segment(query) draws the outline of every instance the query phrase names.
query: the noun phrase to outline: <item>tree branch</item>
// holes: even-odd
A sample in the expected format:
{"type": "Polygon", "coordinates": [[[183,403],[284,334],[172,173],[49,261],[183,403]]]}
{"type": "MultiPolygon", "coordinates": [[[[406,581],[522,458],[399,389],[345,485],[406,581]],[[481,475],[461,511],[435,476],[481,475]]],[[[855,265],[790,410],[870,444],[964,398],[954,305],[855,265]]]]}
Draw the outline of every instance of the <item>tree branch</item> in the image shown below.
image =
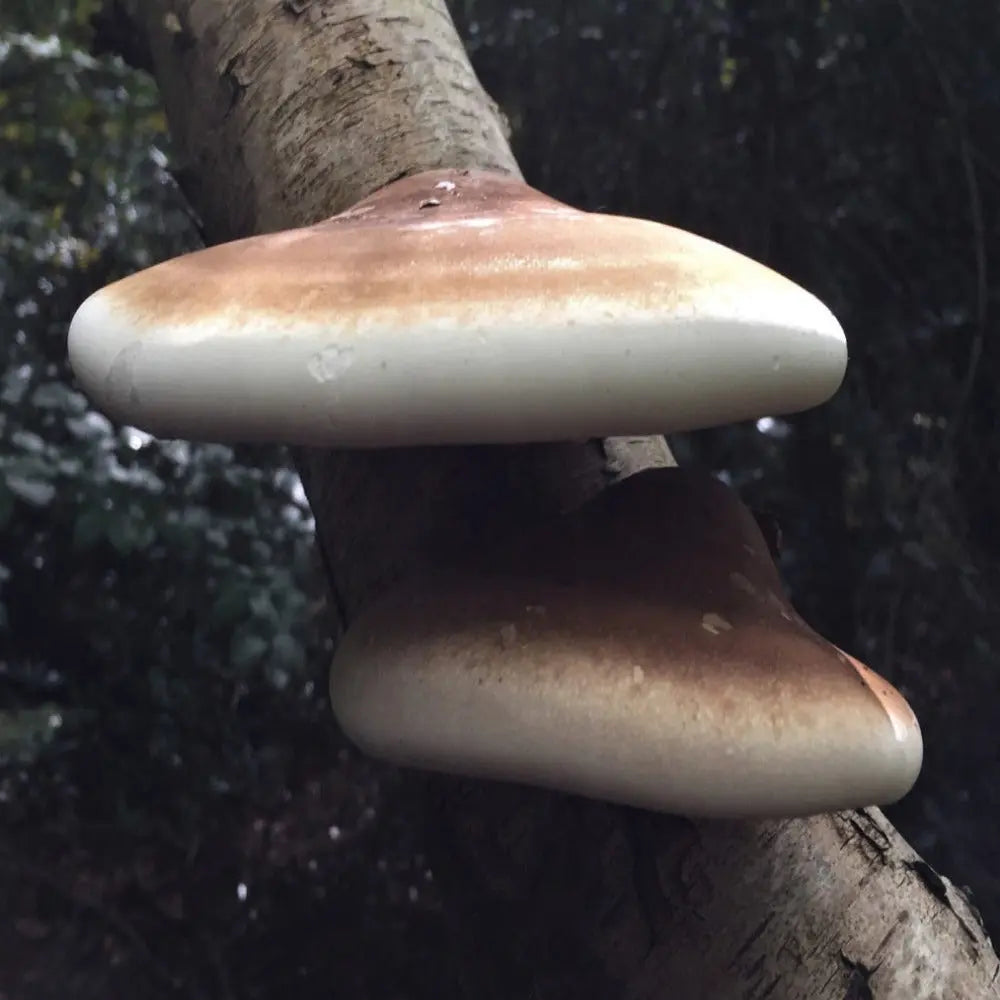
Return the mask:
{"type": "MultiPolygon", "coordinates": [[[[841,1000],[863,986],[880,1000],[999,998],[996,955],[954,887],[935,894],[913,866],[917,859],[876,810],[769,824],[694,823],[528,789],[410,774],[400,783],[422,814],[469,996],[744,998],[841,1000]]],[[[495,106],[478,85],[442,0],[343,0],[333,3],[244,0],[116,0],[146,42],[180,156],[200,179],[198,210],[213,241],[315,221],[336,212],[397,177],[437,167],[477,167],[518,174],[495,106]]],[[[427,560],[436,540],[461,527],[486,534],[547,510],[571,508],[629,471],[671,460],[661,438],[632,442],[298,454],[299,464],[323,539],[331,583],[348,618],[394,576],[427,560]]]]}

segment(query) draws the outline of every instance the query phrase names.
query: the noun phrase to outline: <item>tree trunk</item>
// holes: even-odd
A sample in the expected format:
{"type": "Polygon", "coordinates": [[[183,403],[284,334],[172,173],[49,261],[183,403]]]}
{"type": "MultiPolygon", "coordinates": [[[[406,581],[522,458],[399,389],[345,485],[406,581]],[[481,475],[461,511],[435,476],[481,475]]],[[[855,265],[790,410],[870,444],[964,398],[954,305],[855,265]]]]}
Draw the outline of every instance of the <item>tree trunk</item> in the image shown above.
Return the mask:
{"type": "MultiPolygon", "coordinates": [[[[760,824],[690,822],[528,789],[408,773],[401,780],[407,802],[423,815],[435,873],[442,888],[455,950],[469,997],[697,997],[831,1000],[1000,997],[997,957],[962,896],[914,855],[877,810],[760,824]]],[[[111,0],[113,22],[141,60],[148,59],[159,83],[189,191],[212,242],[309,222],[334,214],[395,178],[436,167],[478,167],[518,173],[497,109],[480,88],[442,0],[111,0]]],[[[637,468],[671,461],[662,439],[534,446],[299,454],[297,458],[312,503],[337,605],[346,619],[391,577],[427,557],[433,539],[459,525],[489,532],[530,512],[572,506],[637,468]]]]}

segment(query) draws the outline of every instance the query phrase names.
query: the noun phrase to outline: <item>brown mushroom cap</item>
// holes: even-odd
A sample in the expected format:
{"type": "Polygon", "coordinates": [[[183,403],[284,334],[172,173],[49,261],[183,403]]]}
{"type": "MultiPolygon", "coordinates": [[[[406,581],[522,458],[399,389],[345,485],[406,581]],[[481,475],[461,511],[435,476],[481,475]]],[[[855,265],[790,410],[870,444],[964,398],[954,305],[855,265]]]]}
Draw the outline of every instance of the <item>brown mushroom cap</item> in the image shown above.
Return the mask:
{"type": "Polygon", "coordinates": [[[515,781],[680,814],[737,817],[798,815],[894,801],[907,792],[918,774],[923,752],[919,726],[908,704],[890,684],[813,632],[791,608],[755,519],[724,484],[707,475],[671,468],[638,474],[573,514],[450,560],[448,568],[402,583],[353,623],[336,654],[331,673],[332,705],[345,732],[363,751],[397,763],[471,776],[515,781]]]}
{"type": "Polygon", "coordinates": [[[348,447],[539,441],[668,432],[799,410],[826,401],[842,382],[847,346],[837,321],[815,297],[766,267],[708,240],[654,222],[577,211],[507,176],[477,171],[435,171],[395,182],[338,216],[302,229],[253,237],[170,260],[97,291],[81,306],[71,324],[68,353],[87,395],[111,415],[161,435],[220,440],[258,440],[348,447]]]}

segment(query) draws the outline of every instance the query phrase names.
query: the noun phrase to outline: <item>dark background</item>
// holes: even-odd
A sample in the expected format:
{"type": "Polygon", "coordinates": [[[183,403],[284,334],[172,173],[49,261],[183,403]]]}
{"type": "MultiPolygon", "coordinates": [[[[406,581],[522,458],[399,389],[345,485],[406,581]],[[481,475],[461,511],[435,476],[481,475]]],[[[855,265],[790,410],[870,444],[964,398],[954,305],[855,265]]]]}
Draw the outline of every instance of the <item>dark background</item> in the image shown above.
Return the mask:
{"type": "MultiPolygon", "coordinates": [[[[7,997],[276,997],[291,987],[297,996],[404,997],[448,997],[450,969],[437,940],[435,883],[393,794],[394,773],[361,760],[336,734],[325,699],[325,674],[331,648],[308,510],[283,451],[160,443],[97,416],[73,387],[65,363],[66,324],[84,295],[113,278],[198,245],[197,223],[172,180],[169,140],[152,81],[114,60],[89,57],[91,0],[4,0],[0,28],[0,914],[0,992],[7,997]]],[[[732,245],[786,273],[826,300],[843,322],[851,347],[850,375],[835,401],[807,415],[715,430],[672,440],[679,457],[727,474],[749,502],[778,514],[785,538],[783,568],[799,609],[818,629],[889,677],[916,705],[924,727],[927,761],[916,790],[889,815],[932,864],[970,890],[995,936],[1000,929],[999,544],[993,531],[1000,485],[997,229],[1000,204],[1000,21],[994,0],[818,0],[532,3],[471,0],[451,6],[484,84],[508,115],[527,180],[574,205],[665,220],[732,245]]]]}

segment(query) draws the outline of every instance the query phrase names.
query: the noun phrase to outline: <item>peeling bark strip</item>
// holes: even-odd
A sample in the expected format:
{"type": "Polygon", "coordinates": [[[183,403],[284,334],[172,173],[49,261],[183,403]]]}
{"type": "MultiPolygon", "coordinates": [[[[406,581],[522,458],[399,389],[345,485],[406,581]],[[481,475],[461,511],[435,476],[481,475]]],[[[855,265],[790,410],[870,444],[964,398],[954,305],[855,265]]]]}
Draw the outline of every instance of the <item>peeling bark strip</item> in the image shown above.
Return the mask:
{"type": "MultiPolygon", "coordinates": [[[[446,898],[456,961],[462,964],[469,997],[663,998],[729,1000],[976,1000],[1000,997],[1000,966],[981,925],[960,893],[916,857],[877,810],[767,824],[694,823],[522,788],[407,774],[402,785],[426,815],[427,835],[446,898]]],[[[155,72],[196,202],[212,242],[304,223],[334,214],[399,176],[437,167],[480,167],[518,174],[496,108],[478,85],[441,0],[108,0],[108,23],[155,72]]],[[[299,461],[318,523],[331,583],[346,617],[400,571],[423,558],[438,538],[513,522],[525,511],[571,507],[629,471],[670,460],[662,440],[581,445],[300,455],[299,461]]]]}

